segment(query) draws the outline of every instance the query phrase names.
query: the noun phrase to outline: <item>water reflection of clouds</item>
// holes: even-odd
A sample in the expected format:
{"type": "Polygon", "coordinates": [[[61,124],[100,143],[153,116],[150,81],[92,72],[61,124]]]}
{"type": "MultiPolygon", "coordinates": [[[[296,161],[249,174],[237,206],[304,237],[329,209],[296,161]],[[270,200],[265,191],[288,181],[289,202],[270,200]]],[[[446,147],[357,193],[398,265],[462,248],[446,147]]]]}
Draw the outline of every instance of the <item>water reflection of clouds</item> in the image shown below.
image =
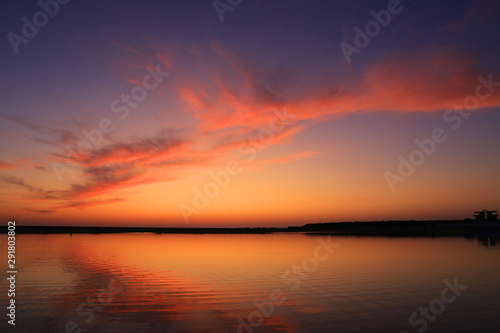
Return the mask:
{"type": "MultiPolygon", "coordinates": [[[[475,240],[466,240],[462,238],[408,239],[342,237],[343,252],[327,261],[296,290],[286,289],[281,278],[282,273],[311,253],[316,244],[315,238],[298,235],[226,235],[222,236],[178,235],[74,235],[71,239],[66,235],[37,236],[33,235],[19,235],[19,242],[25,245],[20,253],[24,266],[19,277],[24,279],[18,300],[22,306],[19,310],[20,332],[64,332],[67,321],[76,321],[83,332],[237,332],[238,318],[254,310],[253,300],[268,300],[270,291],[279,288],[286,292],[287,301],[276,308],[272,315],[264,319],[264,325],[254,331],[263,332],[329,331],[334,327],[338,332],[359,331],[371,332],[373,327],[383,327],[385,331],[396,331],[406,325],[408,315],[421,300],[427,300],[433,281],[452,272],[466,272],[471,286],[488,282],[492,287],[498,279],[500,271],[492,268],[492,263],[499,261],[496,252],[478,246],[475,240]],[[109,280],[121,273],[128,279],[126,289],[113,295],[112,301],[95,314],[95,319],[88,324],[76,311],[79,305],[109,286],[109,280]],[[44,248],[44,259],[39,261],[38,248],[44,248]],[[401,325],[393,321],[397,313],[401,315],[401,325]]],[[[486,304],[497,304],[498,294],[495,289],[485,287],[484,292],[470,293],[482,302],[473,305],[466,301],[455,304],[457,310],[467,314],[472,310],[481,318],[492,321],[498,308],[486,304]]],[[[460,322],[460,317],[450,312],[450,320],[460,322]]],[[[443,328],[440,323],[435,323],[436,330],[443,328]]],[[[473,325],[462,321],[460,325],[473,325]]]]}
{"type": "MultiPolygon", "coordinates": [[[[211,285],[191,277],[184,276],[178,272],[163,271],[147,269],[136,266],[127,266],[122,264],[115,258],[95,257],[77,252],[92,250],[88,249],[77,249],[73,248],[74,252],[71,256],[65,255],[66,272],[77,272],[78,276],[74,282],[74,291],[70,294],[61,295],[54,301],[61,304],[65,303],[76,304],[74,309],[66,313],[66,319],[56,323],[55,329],[64,330],[64,322],[71,320],[76,321],[81,329],[88,328],[90,332],[108,331],[125,327],[131,331],[146,329],[165,329],[177,331],[210,331],[219,332],[224,326],[229,330],[234,329],[235,322],[235,309],[224,306],[228,301],[227,296],[231,294],[229,302],[243,302],[248,293],[242,290],[234,290],[230,293],[226,292],[222,293],[211,285]],[[127,283],[126,288],[122,293],[115,295],[110,303],[103,306],[103,311],[96,311],[95,320],[88,323],[80,316],[75,311],[78,304],[86,301],[88,297],[94,297],[101,289],[105,288],[109,280],[116,276],[116,272],[121,272],[125,275],[127,283]],[[242,299],[238,300],[238,295],[242,295],[242,299]]],[[[285,324],[277,317],[269,321],[268,325],[272,332],[279,328],[286,328],[285,324]]]]}

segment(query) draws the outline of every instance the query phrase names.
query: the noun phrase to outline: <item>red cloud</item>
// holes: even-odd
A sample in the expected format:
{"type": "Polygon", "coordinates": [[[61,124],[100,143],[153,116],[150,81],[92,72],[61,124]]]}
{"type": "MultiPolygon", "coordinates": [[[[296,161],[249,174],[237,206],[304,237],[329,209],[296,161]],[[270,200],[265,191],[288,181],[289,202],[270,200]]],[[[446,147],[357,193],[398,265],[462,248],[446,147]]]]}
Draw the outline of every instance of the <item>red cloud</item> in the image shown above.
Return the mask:
{"type": "MultiPolygon", "coordinates": [[[[267,125],[272,109],[284,106],[300,120],[310,120],[319,121],[335,114],[356,111],[435,111],[453,108],[454,103],[461,103],[468,95],[474,95],[479,75],[487,76],[491,73],[479,66],[473,57],[463,55],[460,51],[453,48],[429,51],[423,50],[416,54],[404,53],[393,55],[368,66],[362,74],[339,82],[332,80],[302,81],[294,78],[294,74],[286,75],[265,75],[242,64],[242,60],[217,45],[214,52],[220,56],[222,61],[210,61],[204,58],[200,59],[206,69],[198,77],[190,78],[179,84],[178,92],[183,104],[187,106],[198,121],[200,129],[210,131],[233,128],[257,128],[267,125]]],[[[500,105],[500,94],[492,95],[480,104],[481,108],[500,105]]],[[[493,72],[493,78],[500,78],[493,72]]]]}
{"type": "MultiPolygon", "coordinates": [[[[455,103],[461,103],[468,96],[475,94],[475,89],[479,83],[478,76],[487,77],[490,73],[476,64],[474,58],[461,56],[459,51],[451,49],[446,51],[424,52],[416,55],[412,54],[402,54],[390,57],[379,63],[370,67],[364,77],[362,88],[364,92],[361,96],[362,105],[369,110],[416,111],[434,111],[452,108],[455,103]]],[[[496,94],[480,103],[482,108],[500,105],[500,94],[496,94]]]]}
{"type": "MultiPolygon", "coordinates": [[[[486,76],[490,73],[479,66],[473,57],[464,56],[457,50],[451,49],[423,51],[417,54],[402,53],[388,57],[367,67],[363,73],[342,80],[325,78],[322,72],[316,80],[302,78],[292,70],[279,72],[267,71],[249,65],[241,58],[218,45],[213,45],[210,58],[203,52],[186,51],[186,57],[182,53],[176,57],[156,55],[167,67],[180,68],[172,85],[177,93],[178,103],[195,120],[192,125],[174,130],[166,129],[156,134],[127,141],[109,141],[87,153],[69,157],[81,174],[81,182],[72,184],[66,190],[48,191],[26,184],[24,180],[4,177],[3,182],[30,192],[32,199],[64,201],[56,209],[93,206],[119,201],[105,197],[139,184],[169,180],[162,171],[204,166],[209,167],[216,161],[234,156],[240,146],[255,143],[264,128],[281,127],[265,142],[266,146],[288,142],[309,123],[323,121],[335,115],[358,111],[393,111],[398,112],[421,111],[429,112],[452,108],[455,103],[461,103],[466,97],[475,93],[479,75],[486,76]],[[283,112],[286,106],[286,113],[293,115],[293,122],[276,118],[276,110],[283,112]],[[185,62],[188,55],[196,65],[190,73],[183,73],[181,69],[190,68],[185,62]]],[[[30,129],[43,136],[36,140],[61,149],[78,142],[77,132],[66,129],[52,129],[28,124],[30,129]]],[[[310,152],[299,152],[290,156],[278,156],[265,161],[254,160],[255,166],[276,163],[284,163],[314,154],[310,152]]],[[[481,108],[500,105],[500,94],[496,93],[480,103],[481,108]]],[[[61,163],[65,163],[66,154],[53,154],[61,163]]],[[[0,169],[13,168],[11,164],[0,161],[0,169]]],[[[144,57],[146,66],[152,64],[149,57],[144,57]]],[[[500,76],[493,73],[493,79],[500,80],[500,76]]],[[[134,79],[128,79],[135,84],[142,84],[134,79]]]]}
{"type": "Polygon", "coordinates": [[[7,162],[1,161],[0,159],[0,169],[14,169],[17,168],[13,165],[7,162]]]}

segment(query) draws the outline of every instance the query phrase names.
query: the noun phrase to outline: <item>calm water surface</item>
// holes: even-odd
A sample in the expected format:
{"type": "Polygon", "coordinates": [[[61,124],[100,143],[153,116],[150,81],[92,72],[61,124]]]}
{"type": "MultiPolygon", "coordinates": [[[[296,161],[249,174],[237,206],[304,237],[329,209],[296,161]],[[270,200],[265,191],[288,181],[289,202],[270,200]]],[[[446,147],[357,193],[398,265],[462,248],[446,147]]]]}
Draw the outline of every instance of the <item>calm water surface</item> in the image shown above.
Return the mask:
{"type": "MultiPolygon", "coordinates": [[[[312,236],[300,234],[241,235],[170,235],[136,234],[86,235],[17,235],[17,287],[16,296],[17,314],[15,331],[6,322],[4,309],[0,330],[22,332],[306,332],[433,332],[500,332],[500,249],[487,242],[460,238],[384,238],[312,236]],[[441,298],[447,279],[451,285],[457,284],[468,289],[444,291],[445,303],[441,298]],[[434,307],[428,313],[418,314],[419,308],[434,307]],[[413,325],[408,322],[413,313],[413,325]]],[[[2,236],[1,270],[6,272],[6,238],[2,236]]],[[[6,306],[7,281],[0,282],[2,309],[6,306]]]]}

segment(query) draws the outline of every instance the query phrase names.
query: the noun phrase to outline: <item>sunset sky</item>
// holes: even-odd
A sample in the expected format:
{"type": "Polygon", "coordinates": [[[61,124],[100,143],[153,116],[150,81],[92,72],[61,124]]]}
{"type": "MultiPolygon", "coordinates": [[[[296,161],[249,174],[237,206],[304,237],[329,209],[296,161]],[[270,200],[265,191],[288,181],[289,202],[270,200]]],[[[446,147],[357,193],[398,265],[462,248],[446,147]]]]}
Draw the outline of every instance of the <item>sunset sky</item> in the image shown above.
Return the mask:
{"type": "Polygon", "coordinates": [[[267,1],[262,0],[180,1],[68,1],[45,0],[47,15],[37,1],[1,1],[0,84],[0,219],[17,221],[21,225],[184,226],[287,226],[316,222],[403,219],[464,219],[480,209],[500,210],[500,43],[500,3],[496,1],[394,1],[319,0],[267,1]]]}

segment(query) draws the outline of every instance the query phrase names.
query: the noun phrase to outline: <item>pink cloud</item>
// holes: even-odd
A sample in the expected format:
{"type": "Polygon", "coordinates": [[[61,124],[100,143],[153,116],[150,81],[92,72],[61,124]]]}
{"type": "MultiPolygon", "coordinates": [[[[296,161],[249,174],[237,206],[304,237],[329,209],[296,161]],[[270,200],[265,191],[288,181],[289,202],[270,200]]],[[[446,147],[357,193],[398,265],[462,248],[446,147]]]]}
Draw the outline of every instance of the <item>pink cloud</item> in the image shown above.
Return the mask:
{"type": "Polygon", "coordinates": [[[7,162],[3,161],[0,160],[0,169],[4,169],[5,170],[10,169],[14,169],[17,168],[13,165],[7,162]]]}
{"type": "MultiPolygon", "coordinates": [[[[241,144],[251,144],[262,130],[270,127],[278,109],[293,115],[293,122],[287,124],[280,119],[277,124],[286,125],[265,143],[270,146],[292,142],[295,135],[312,123],[326,121],[337,115],[360,111],[366,112],[383,111],[403,112],[418,111],[432,112],[452,108],[454,103],[460,103],[468,96],[474,94],[478,75],[490,74],[478,65],[475,57],[465,56],[455,49],[424,50],[417,54],[401,53],[369,65],[363,73],[341,80],[323,78],[303,80],[293,73],[279,74],[256,68],[218,44],[213,43],[210,56],[199,50],[178,50],[178,54],[147,56],[136,54],[145,64],[133,64],[134,69],[154,64],[153,58],[169,68],[180,68],[171,86],[177,93],[178,103],[192,119],[192,124],[174,129],[167,128],[155,134],[127,140],[109,140],[87,153],[70,155],[69,159],[81,173],[81,182],[68,185],[66,190],[43,190],[30,185],[21,179],[3,178],[3,182],[27,190],[32,199],[64,202],[50,209],[87,207],[121,201],[110,197],[125,189],[141,184],[165,181],[177,176],[176,171],[212,166],[218,161],[231,158],[241,144]],[[194,72],[181,72],[186,65],[183,61],[189,55],[196,65],[194,72]],[[169,170],[169,175],[165,176],[165,170],[169,170]]],[[[39,134],[37,140],[64,151],[66,146],[76,145],[80,138],[70,129],[52,129],[28,123],[24,120],[12,118],[12,120],[25,125],[39,134]]],[[[298,152],[291,155],[276,156],[267,160],[254,160],[255,168],[271,164],[288,163],[296,159],[311,156],[317,152],[298,152]]],[[[481,102],[481,108],[500,105],[500,94],[493,94],[486,100],[481,102]]],[[[56,161],[66,164],[66,153],[57,153],[50,156],[56,161]]],[[[14,169],[11,164],[0,160],[0,169],[14,169]]],[[[137,78],[131,77],[126,80],[134,84],[143,84],[137,78]]],[[[493,72],[493,79],[500,77],[493,72]]]]}

